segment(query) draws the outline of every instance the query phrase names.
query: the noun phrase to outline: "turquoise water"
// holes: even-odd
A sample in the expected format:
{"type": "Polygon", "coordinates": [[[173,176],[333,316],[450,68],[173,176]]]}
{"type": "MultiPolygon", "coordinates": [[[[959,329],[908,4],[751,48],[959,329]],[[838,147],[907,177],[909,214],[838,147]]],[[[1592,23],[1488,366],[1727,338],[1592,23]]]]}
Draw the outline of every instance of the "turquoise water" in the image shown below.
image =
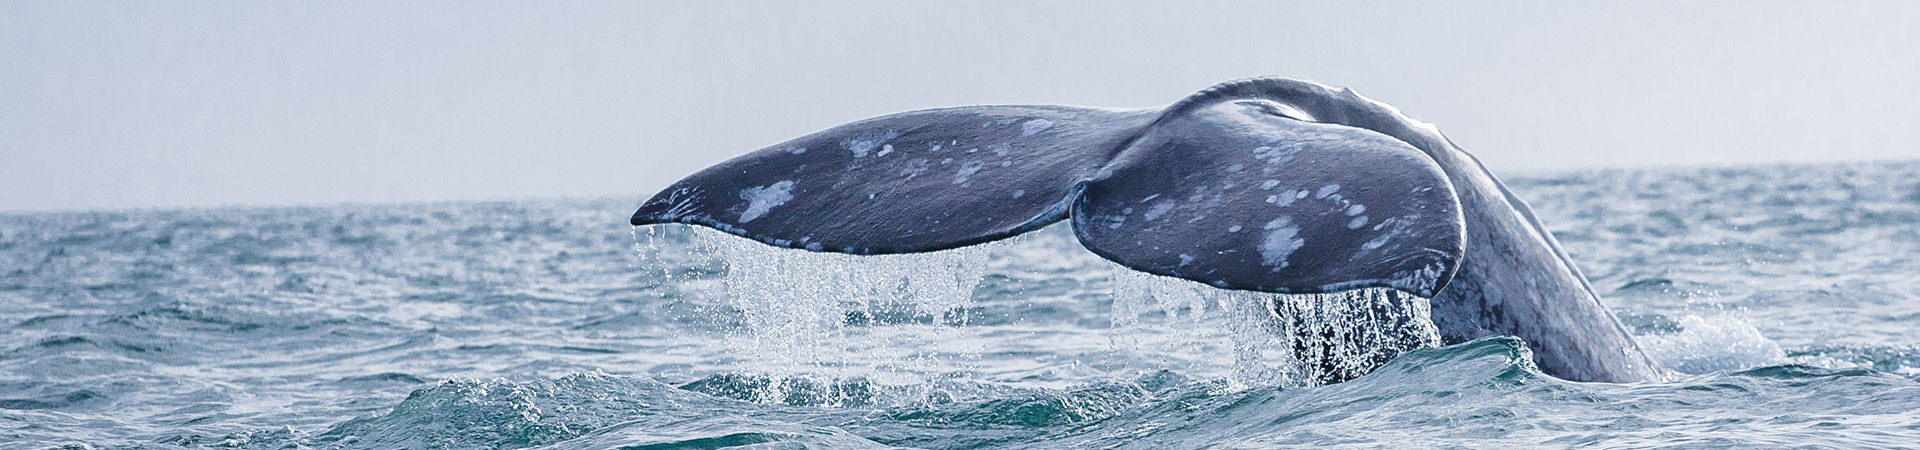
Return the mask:
{"type": "Polygon", "coordinates": [[[631,230],[624,221],[639,198],[500,202],[0,214],[0,448],[500,449],[829,448],[1920,448],[1920,244],[1920,161],[1727,168],[1586,171],[1509,177],[1655,358],[1675,371],[1671,382],[1627,385],[1572,383],[1540,375],[1517,340],[1494,338],[1415,351],[1360,379],[1322,387],[1296,381],[1246,329],[1230,296],[1120,271],[1079,248],[1061,227],[982,248],[920,256],[853,258],[776,251],[682,227],[631,230]]]}

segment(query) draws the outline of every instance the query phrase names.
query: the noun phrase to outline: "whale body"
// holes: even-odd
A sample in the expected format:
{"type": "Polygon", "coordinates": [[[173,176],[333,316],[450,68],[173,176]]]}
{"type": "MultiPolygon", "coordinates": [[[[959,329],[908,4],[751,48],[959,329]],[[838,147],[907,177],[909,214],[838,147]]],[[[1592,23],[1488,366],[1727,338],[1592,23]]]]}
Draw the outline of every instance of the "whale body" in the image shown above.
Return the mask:
{"type": "Polygon", "coordinates": [[[749,153],[681,179],[640,205],[631,224],[683,223],[706,226],[775,246],[852,254],[885,254],[935,251],[1000,240],[1067,219],[1080,243],[1096,254],[1133,270],[1205,283],[1223,289],[1304,295],[1383,288],[1430,299],[1432,321],[1447,344],[1496,335],[1518,336],[1528,343],[1542,372],[1575,381],[1637,382],[1662,379],[1662,371],[1644,354],[1532,211],[1476,159],[1451,143],[1434,127],[1352,91],[1297,79],[1266,77],[1217,84],[1161,109],[1123,109],[1044,105],[969,106],[905,112],[847,124],[749,153]]]}

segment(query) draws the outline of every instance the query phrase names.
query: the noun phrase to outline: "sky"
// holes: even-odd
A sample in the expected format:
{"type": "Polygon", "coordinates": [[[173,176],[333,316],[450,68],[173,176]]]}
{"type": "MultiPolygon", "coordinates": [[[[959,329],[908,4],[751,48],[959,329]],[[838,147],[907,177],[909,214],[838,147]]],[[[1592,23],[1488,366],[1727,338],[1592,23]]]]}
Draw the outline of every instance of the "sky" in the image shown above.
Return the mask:
{"type": "Polygon", "coordinates": [[[1062,104],[1133,107],[1162,106],[1219,81],[1280,74],[1347,86],[1438,127],[1499,174],[1578,168],[1708,165],[1920,158],[1920,1],[1494,2],[1147,2],[1113,1],[860,2],[144,1],[0,1],[0,211],[622,196],[637,202],[685,175],[731,157],[846,122],[907,110],[970,104],[1062,104]]]}

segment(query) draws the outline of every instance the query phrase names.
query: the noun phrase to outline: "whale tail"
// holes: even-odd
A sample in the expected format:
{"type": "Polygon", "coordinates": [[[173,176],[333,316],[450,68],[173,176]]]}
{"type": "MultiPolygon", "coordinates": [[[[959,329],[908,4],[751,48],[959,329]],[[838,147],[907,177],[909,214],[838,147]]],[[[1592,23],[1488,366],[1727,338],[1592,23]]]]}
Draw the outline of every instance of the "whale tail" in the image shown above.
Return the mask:
{"type": "Polygon", "coordinates": [[[1206,283],[1220,288],[1282,293],[1323,293],[1384,286],[1430,298],[1449,281],[1461,263],[1465,238],[1459,200],[1440,166],[1410,144],[1372,130],[1320,122],[1281,99],[1230,89],[1209,89],[1163,110],[1125,110],[1060,106],[969,106],[898,113],[840,126],[740,156],[680,180],[642,204],[631,224],[682,223],[702,225],[772,245],[815,251],[866,254],[927,252],[995,241],[1070,219],[1078,240],[1094,253],[1132,269],[1206,283]]]}

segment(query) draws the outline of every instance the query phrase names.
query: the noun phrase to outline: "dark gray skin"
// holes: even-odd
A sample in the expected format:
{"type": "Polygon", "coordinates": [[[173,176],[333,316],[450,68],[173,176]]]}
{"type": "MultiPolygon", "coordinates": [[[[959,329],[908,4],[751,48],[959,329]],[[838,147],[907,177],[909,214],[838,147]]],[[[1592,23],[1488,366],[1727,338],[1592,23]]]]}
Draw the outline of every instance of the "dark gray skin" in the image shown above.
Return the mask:
{"type": "Polygon", "coordinates": [[[1060,106],[976,106],[907,112],[848,124],[744,155],[681,180],[644,203],[630,221],[635,225],[676,222],[703,225],[779,247],[854,254],[908,253],[941,250],[997,240],[1070,219],[1078,239],[1094,253],[1132,269],[1234,289],[1281,293],[1319,293],[1385,287],[1431,299],[1433,318],[1447,344],[1493,335],[1516,335],[1529,343],[1543,372],[1576,381],[1636,382],[1661,379],[1661,371],[1645,356],[1532,213],[1474,158],[1452,144],[1434,128],[1348,90],[1280,77],[1224,82],[1159,110],[1122,110],[1060,106]]]}

